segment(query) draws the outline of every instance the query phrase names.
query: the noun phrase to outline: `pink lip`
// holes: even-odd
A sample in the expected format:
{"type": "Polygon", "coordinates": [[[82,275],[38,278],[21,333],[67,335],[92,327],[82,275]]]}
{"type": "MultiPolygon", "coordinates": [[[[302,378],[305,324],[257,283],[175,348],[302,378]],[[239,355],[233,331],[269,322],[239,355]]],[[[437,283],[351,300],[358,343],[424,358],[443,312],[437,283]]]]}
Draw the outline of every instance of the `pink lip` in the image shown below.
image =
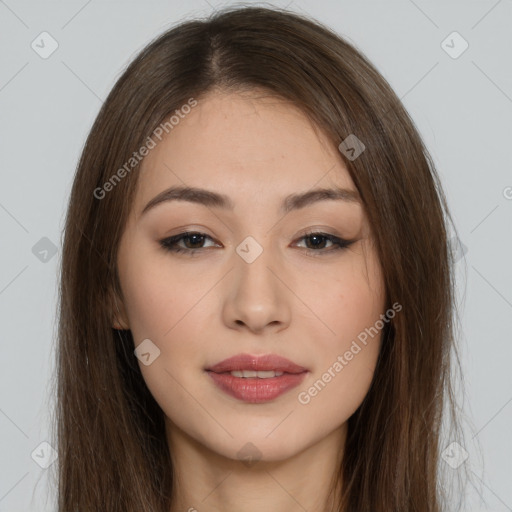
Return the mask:
{"type": "Polygon", "coordinates": [[[237,370],[243,370],[266,371],[272,370],[295,374],[301,373],[307,371],[307,369],[294,363],[286,358],[273,354],[259,355],[251,355],[243,353],[224,360],[206,369],[216,373],[230,372],[237,370]]]}
{"type": "Polygon", "coordinates": [[[220,362],[211,367],[206,369],[215,384],[224,392],[240,400],[251,403],[260,403],[269,401],[274,399],[300,384],[308,372],[306,368],[302,367],[283,357],[273,354],[258,356],[246,354],[239,354],[220,362]],[[283,375],[264,379],[256,377],[246,378],[233,376],[229,373],[236,370],[240,371],[244,370],[263,371],[273,370],[277,372],[283,372],[283,375]]]}

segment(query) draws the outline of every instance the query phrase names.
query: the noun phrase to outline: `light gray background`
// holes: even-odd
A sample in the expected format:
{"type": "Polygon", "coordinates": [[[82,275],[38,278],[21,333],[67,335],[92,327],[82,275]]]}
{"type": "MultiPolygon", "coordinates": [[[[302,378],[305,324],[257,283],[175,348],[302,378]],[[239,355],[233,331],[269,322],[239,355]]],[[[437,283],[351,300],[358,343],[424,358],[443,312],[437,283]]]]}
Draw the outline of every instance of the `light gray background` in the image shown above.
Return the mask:
{"type": "MultiPolygon", "coordinates": [[[[57,272],[60,261],[61,231],[74,170],[87,134],[103,100],[127,63],[152,38],[180,20],[207,13],[223,4],[209,0],[165,1],[34,1],[0,0],[0,153],[1,157],[0,220],[1,233],[0,276],[1,346],[0,371],[0,512],[54,510],[52,491],[47,491],[47,472],[36,464],[30,454],[49,437],[49,380],[53,370],[56,324],[57,272]],[[30,46],[42,31],[48,31],[60,46],[48,59],[42,59],[30,46]],[[43,263],[31,249],[44,236],[56,245],[58,253],[43,263]]],[[[271,3],[307,13],[332,27],[366,54],[401,97],[417,125],[437,165],[461,239],[468,252],[458,265],[461,317],[462,362],[466,388],[465,412],[471,425],[465,447],[470,454],[465,464],[478,487],[468,489],[468,511],[512,511],[512,387],[510,365],[512,358],[511,328],[512,310],[512,168],[511,164],[512,76],[512,0],[429,2],[423,0],[367,1],[288,0],[271,3]],[[455,30],[469,43],[469,48],[455,60],[445,52],[440,43],[455,30]]]]}

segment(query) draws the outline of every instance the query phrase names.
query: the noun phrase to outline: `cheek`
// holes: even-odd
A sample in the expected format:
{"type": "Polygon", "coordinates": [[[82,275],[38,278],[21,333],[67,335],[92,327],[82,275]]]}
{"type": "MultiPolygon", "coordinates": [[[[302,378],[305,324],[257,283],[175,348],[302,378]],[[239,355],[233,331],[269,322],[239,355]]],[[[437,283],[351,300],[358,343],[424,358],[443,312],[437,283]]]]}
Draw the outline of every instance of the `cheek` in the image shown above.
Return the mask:
{"type": "Polygon", "coordinates": [[[172,380],[166,370],[175,375],[181,372],[188,374],[188,369],[197,364],[198,357],[201,353],[199,346],[204,343],[204,326],[211,314],[212,306],[205,294],[208,288],[196,275],[176,274],[176,268],[171,266],[164,256],[144,253],[135,251],[121,263],[119,271],[123,291],[125,308],[136,348],[144,340],[148,339],[155,344],[159,352],[158,358],[148,366],[139,361],[139,365],[150,389],[157,388],[165,381],[166,388],[172,380]]]}
{"type": "Polygon", "coordinates": [[[373,304],[374,296],[363,281],[350,291],[346,286],[337,296],[332,289],[332,296],[338,300],[332,300],[333,305],[331,310],[325,309],[325,321],[335,334],[326,331],[325,335],[316,337],[315,350],[317,356],[312,373],[297,392],[297,401],[299,409],[308,419],[308,428],[318,436],[326,435],[334,428],[345,423],[358,409],[368,392],[373,378],[381,346],[382,330],[374,327],[384,311],[378,301],[373,304]]]}
{"type": "Polygon", "coordinates": [[[193,276],[189,279],[176,275],[176,270],[165,261],[160,258],[146,258],[134,256],[125,263],[122,277],[125,306],[134,340],[136,344],[146,338],[164,341],[169,339],[180,326],[193,308],[200,306],[198,302],[204,292],[204,287],[193,276]]]}
{"type": "Polygon", "coordinates": [[[301,295],[308,298],[308,302],[320,321],[317,326],[322,334],[316,337],[323,347],[323,353],[332,355],[334,349],[341,351],[348,350],[353,339],[364,340],[367,329],[371,328],[385,311],[385,288],[380,268],[374,255],[370,253],[367,258],[366,265],[363,257],[359,255],[351,259],[351,263],[341,267],[334,272],[322,273],[317,274],[313,288],[309,280],[302,281],[304,288],[300,291],[301,295]]]}
{"type": "Polygon", "coordinates": [[[198,369],[201,365],[202,347],[205,343],[205,318],[211,305],[207,300],[200,300],[206,291],[198,286],[186,286],[187,280],[180,277],[178,283],[176,277],[165,276],[161,273],[147,269],[137,277],[126,283],[126,308],[136,348],[144,339],[149,339],[157,347],[158,355],[148,366],[139,359],[138,364],[145,382],[150,392],[167,416],[177,421],[185,428],[194,430],[194,417],[201,417],[203,413],[196,400],[201,400],[202,383],[198,382],[198,369]],[[170,285],[174,280],[175,286],[170,285]]]}
{"type": "Polygon", "coordinates": [[[312,375],[299,391],[298,401],[313,416],[322,418],[326,425],[331,425],[346,421],[357,409],[368,392],[374,373],[380,350],[383,325],[380,317],[385,311],[385,290],[380,269],[373,255],[369,255],[366,264],[363,258],[338,272],[335,280],[324,276],[315,283],[314,293],[310,297],[312,308],[320,312],[319,317],[323,325],[317,322],[317,327],[322,329],[322,335],[315,336],[315,351],[318,356],[312,375]]]}

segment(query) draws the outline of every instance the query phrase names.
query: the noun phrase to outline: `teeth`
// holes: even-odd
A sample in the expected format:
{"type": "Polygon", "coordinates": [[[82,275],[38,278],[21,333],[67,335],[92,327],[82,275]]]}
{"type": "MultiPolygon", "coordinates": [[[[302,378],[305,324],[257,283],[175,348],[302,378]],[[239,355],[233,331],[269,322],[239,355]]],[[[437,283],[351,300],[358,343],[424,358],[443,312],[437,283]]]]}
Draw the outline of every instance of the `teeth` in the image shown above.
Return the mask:
{"type": "Polygon", "coordinates": [[[232,376],[244,378],[253,378],[255,377],[264,379],[267,378],[277,377],[283,375],[284,372],[274,371],[273,370],[267,371],[262,371],[245,370],[241,371],[231,371],[230,373],[232,376]]]}

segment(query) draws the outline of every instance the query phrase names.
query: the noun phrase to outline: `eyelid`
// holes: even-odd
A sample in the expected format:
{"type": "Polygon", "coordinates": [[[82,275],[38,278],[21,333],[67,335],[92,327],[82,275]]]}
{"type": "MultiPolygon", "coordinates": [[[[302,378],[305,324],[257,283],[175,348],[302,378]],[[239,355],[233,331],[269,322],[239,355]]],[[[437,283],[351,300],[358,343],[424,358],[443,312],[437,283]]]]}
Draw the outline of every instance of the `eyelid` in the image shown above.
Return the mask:
{"type": "Polygon", "coordinates": [[[317,250],[313,249],[305,248],[307,253],[313,256],[320,256],[328,253],[335,252],[339,250],[343,250],[349,248],[358,239],[346,239],[340,236],[335,235],[326,231],[319,230],[314,228],[303,233],[298,237],[294,240],[298,241],[302,240],[312,235],[318,235],[329,240],[333,244],[330,248],[317,250]]]}
{"type": "Polygon", "coordinates": [[[335,229],[324,226],[312,226],[314,227],[305,228],[304,230],[300,231],[298,237],[303,237],[308,235],[317,234],[327,235],[338,238],[343,239],[342,235],[335,229]]]}

